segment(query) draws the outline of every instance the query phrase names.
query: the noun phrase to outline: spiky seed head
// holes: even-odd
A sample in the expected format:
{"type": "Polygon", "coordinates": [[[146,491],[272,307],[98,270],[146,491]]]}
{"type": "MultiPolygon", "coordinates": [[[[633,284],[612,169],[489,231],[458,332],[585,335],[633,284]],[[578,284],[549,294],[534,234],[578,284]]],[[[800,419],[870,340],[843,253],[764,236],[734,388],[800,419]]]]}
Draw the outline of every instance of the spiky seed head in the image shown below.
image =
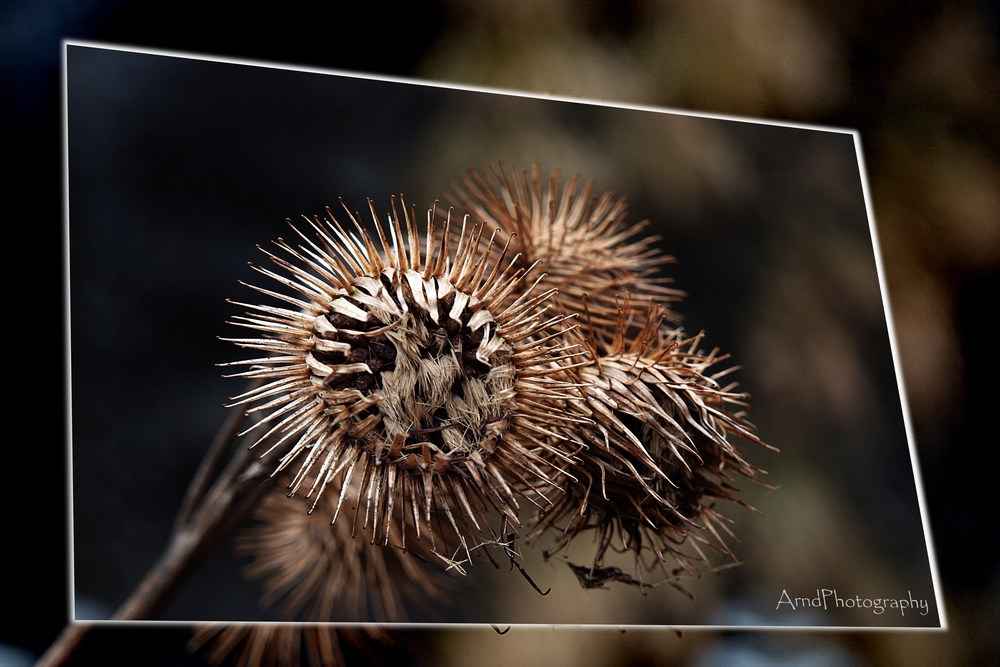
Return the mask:
{"type": "Polygon", "coordinates": [[[346,664],[340,642],[345,641],[363,650],[371,653],[376,645],[391,643],[389,634],[383,629],[373,626],[366,626],[362,628],[336,627],[328,625],[220,623],[195,625],[187,647],[192,651],[204,650],[203,656],[210,665],[220,665],[230,656],[235,667],[299,667],[304,651],[307,665],[314,667],[342,667],[346,664]]]}
{"type": "Polygon", "coordinates": [[[572,470],[582,483],[574,484],[553,508],[539,513],[530,538],[536,539],[552,527],[560,531],[547,554],[567,550],[575,537],[584,532],[595,533],[596,548],[592,565],[574,569],[585,587],[625,577],[614,568],[603,568],[604,555],[614,542],[635,555],[636,583],[642,585],[643,570],[657,568],[675,587],[680,576],[698,577],[700,563],[715,567],[720,555],[727,564],[736,561],[724,538],[732,535],[714,505],[716,498],[747,504],[737,495],[736,476],[757,480],[759,473],[726,438],[730,433],[761,445],[752,425],[735,411],[745,406],[746,396],[718,382],[732,368],[711,374],[711,369],[726,358],[714,351],[706,355],[699,347],[702,335],[686,338],[682,330],[664,327],[665,310],[655,305],[640,313],[623,301],[614,333],[588,330],[583,338],[590,351],[590,361],[572,369],[585,400],[573,405],[596,425],[591,429],[575,429],[572,438],[587,445],[572,470]],[[652,565],[641,566],[644,551],[652,554],[652,565]]]}
{"type": "MultiPolygon", "coordinates": [[[[547,503],[560,469],[538,453],[540,447],[554,447],[548,439],[546,404],[576,399],[560,375],[579,353],[569,345],[555,345],[566,316],[546,313],[553,290],[533,290],[527,272],[507,246],[494,253],[498,235],[464,218],[457,233],[450,210],[442,225],[435,208],[429,211],[423,240],[404,202],[402,224],[394,200],[384,225],[368,200],[379,246],[345,206],[352,229],[346,230],[327,208],[327,218],[306,219],[307,233],[288,222],[300,243],[276,240],[277,254],[264,250],[279,271],[254,266],[256,271],[286,288],[282,291],[250,286],[282,305],[239,304],[252,310],[231,323],[263,333],[259,338],[227,339],[242,347],[262,351],[266,355],[233,363],[250,367],[234,375],[262,383],[233,399],[231,404],[264,415],[251,429],[260,434],[254,446],[284,452],[275,473],[297,467],[289,485],[289,495],[302,492],[315,503],[330,489],[359,488],[353,524],[371,530],[373,543],[390,544],[390,523],[399,520],[399,535],[439,535],[444,522],[469,557],[473,543],[467,536],[485,529],[496,539],[489,516],[493,510],[517,525],[518,490],[530,489],[532,501],[547,503]]],[[[338,517],[345,495],[338,494],[333,521],[338,517]]],[[[446,548],[435,547],[444,562],[446,548]]]]}
{"type": "MultiPolygon", "coordinates": [[[[355,621],[407,622],[409,610],[433,615],[437,604],[447,604],[456,588],[455,581],[438,570],[430,570],[428,564],[432,558],[427,541],[417,541],[406,548],[388,549],[352,535],[352,525],[343,521],[330,526],[335,506],[335,495],[326,494],[312,513],[308,513],[309,501],[299,496],[289,499],[277,488],[264,495],[252,514],[257,524],[243,531],[237,538],[236,554],[254,558],[245,570],[248,577],[263,580],[265,591],[261,605],[280,604],[279,611],[284,618],[302,617],[306,622],[355,621]]],[[[194,651],[205,647],[205,658],[212,665],[220,664],[230,655],[239,667],[273,667],[299,664],[304,650],[307,664],[326,667],[345,664],[340,644],[343,639],[364,650],[392,642],[388,633],[377,626],[346,628],[320,625],[270,624],[208,624],[196,626],[188,646],[194,651]]]]}
{"type": "MultiPolygon", "coordinates": [[[[352,534],[354,526],[344,520],[330,526],[336,507],[336,494],[325,494],[312,513],[308,512],[310,501],[299,496],[289,499],[277,489],[265,496],[253,513],[257,524],[243,532],[237,540],[237,554],[254,558],[245,571],[250,578],[263,580],[265,592],[260,604],[267,606],[280,602],[279,612],[289,620],[304,611],[303,620],[319,622],[352,621],[407,622],[410,611],[419,611],[422,617],[431,616],[440,605],[447,605],[456,587],[454,581],[429,562],[434,559],[427,541],[411,541],[404,546],[389,549],[352,534]]],[[[406,542],[398,531],[399,522],[390,522],[390,541],[398,546],[406,542]]]]}
{"type": "MultiPolygon", "coordinates": [[[[579,176],[573,176],[559,192],[558,168],[551,172],[547,188],[543,190],[538,164],[532,164],[530,171],[509,170],[501,163],[487,172],[468,171],[461,185],[455,185],[458,200],[467,212],[495,227],[515,236],[516,248],[525,262],[543,261],[547,274],[543,284],[558,290],[554,300],[561,312],[588,314],[596,325],[612,328],[616,325],[616,296],[628,292],[638,301],[665,304],[680,300],[685,293],[667,286],[673,281],[660,273],[662,265],[673,261],[672,257],[662,254],[656,245],[658,237],[641,235],[649,221],[632,224],[626,223],[627,201],[608,191],[599,198],[593,195],[595,182],[591,179],[578,194],[579,176]]],[[[677,320],[676,314],[666,310],[667,319],[677,320]]]]}
{"type": "Polygon", "coordinates": [[[564,550],[581,531],[597,533],[594,562],[576,573],[585,587],[616,579],[642,585],[641,555],[651,550],[659,567],[676,586],[677,575],[698,576],[699,561],[736,560],[722,536],[728,533],[725,519],[714,507],[715,498],[740,501],[734,477],[757,479],[758,472],[726,438],[730,433],[761,444],[750,424],[738,414],[747,397],[717,382],[733,368],[710,375],[712,368],[726,357],[698,350],[702,336],[688,338],[675,326],[681,318],[666,306],[684,297],[659,270],[672,259],[656,249],[657,238],[639,234],[647,223],[626,224],[627,203],[608,191],[601,198],[592,197],[593,180],[577,196],[578,177],[573,177],[559,193],[558,170],[553,170],[544,192],[537,164],[528,171],[507,170],[502,164],[482,173],[470,169],[457,190],[458,199],[467,211],[504,230],[517,233],[518,249],[527,259],[546,261],[546,286],[557,288],[556,305],[562,312],[579,312],[584,327],[564,337],[587,347],[590,358],[570,372],[584,400],[567,404],[567,417],[554,429],[583,446],[570,470],[580,482],[567,484],[567,494],[538,513],[531,535],[534,540],[552,527],[561,531],[550,551],[564,550]],[[635,554],[637,580],[601,564],[613,538],[635,554]],[[669,558],[677,567],[663,566],[669,558]]]}

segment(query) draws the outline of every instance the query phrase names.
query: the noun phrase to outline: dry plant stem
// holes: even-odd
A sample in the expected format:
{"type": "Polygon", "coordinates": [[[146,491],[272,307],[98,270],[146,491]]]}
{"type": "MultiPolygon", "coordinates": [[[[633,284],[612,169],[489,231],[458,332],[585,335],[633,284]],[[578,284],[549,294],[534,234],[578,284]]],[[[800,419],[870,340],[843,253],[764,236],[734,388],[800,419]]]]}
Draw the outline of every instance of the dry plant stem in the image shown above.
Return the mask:
{"type": "MultiPolygon", "coordinates": [[[[246,419],[246,414],[242,411],[230,411],[227,419],[214,438],[186,492],[181,508],[176,517],[173,529],[174,534],[178,532],[188,523],[224,464],[237,435],[246,419]]],[[[256,388],[260,381],[253,381],[248,385],[248,389],[256,388]]]]}
{"type": "Polygon", "coordinates": [[[270,470],[257,461],[255,453],[240,449],[232,459],[220,479],[210,490],[202,503],[180,530],[175,531],[165,552],[136,589],[115,613],[114,620],[130,620],[147,619],[155,616],[170,599],[185,575],[231,532],[255,505],[261,494],[270,485],[261,483],[268,479],[270,470]]]}
{"type": "Polygon", "coordinates": [[[71,621],[62,631],[55,641],[40,658],[35,667],[53,667],[64,664],[79,646],[85,636],[94,625],[94,623],[71,621]]]}
{"type": "MultiPolygon", "coordinates": [[[[241,446],[236,448],[225,468],[219,473],[226,456],[230,451],[245,417],[243,411],[235,411],[218,432],[187,492],[166,550],[129,597],[114,614],[113,620],[131,620],[150,619],[160,612],[178,590],[185,577],[222,541],[236,528],[255,506],[260,497],[271,485],[270,472],[274,466],[268,461],[262,464],[257,458],[257,453],[241,446]]],[[[94,623],[71,622],[38,661],[38,666],[51,667],[65,664],[94,623]]],[[[273,459],[274,452],[266,458],[273,459]]]]}

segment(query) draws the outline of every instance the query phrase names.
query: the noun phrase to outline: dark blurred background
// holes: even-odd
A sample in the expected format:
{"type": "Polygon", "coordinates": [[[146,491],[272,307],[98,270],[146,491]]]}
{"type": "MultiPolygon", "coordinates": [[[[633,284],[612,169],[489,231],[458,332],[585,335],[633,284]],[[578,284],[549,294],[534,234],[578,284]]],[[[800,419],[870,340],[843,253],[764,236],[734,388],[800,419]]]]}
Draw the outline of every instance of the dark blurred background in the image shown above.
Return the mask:
{"type": "MultiPolygon", "coordinates": [[[[997,439],[988,414],[994,402],[992,352],[986,348],[1000,260],[1000,82],[997,4],[968,2],[776,3],[533,2],[413,4],[400,8],[370,5],[309,13],[290,2],[265,10],[123,0],[119,2],[12,2],[0,8],[2,105],[9,229],[14,232],[9,273],[16,312],[9,321],[28,329],[11,332],[24,349],[11,375],[25,427],[12,429],[8,446],[14,483],[6,486],[9,576],[5,578],[3,656],[11,662],[42,653],[66,620],[63,429],[54,426],[63,396],[58,377],[65,366],[59,262],[63,255],[59,76],[60,38],[74,38],[534,91],[857,128],[861,133],[900,350],[952,630],[933,634],[754,634],[612,632],[514,631],[504,637],[464,629],[421,636],[394,657],[419,663],[684,664],[994,664],[1000,649],[1000,573],[988,454],[997,439]]],[[[176,664],[195,661],[184,652],[185,631],[110,629],[94,632],[81,649],[81,662],[176,664]]]]}

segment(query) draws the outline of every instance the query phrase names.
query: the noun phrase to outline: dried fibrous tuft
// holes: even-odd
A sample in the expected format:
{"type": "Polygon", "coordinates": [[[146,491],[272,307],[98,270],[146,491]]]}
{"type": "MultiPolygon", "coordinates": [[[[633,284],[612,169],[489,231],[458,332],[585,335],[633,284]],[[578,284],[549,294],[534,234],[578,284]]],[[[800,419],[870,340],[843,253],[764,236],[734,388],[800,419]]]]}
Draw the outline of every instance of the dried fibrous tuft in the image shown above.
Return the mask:
{"type": "MultiPolygon", "coordinates": [[[[626,224],[627,200],[607,191],[600,198],[593,196],[595,182],[591,179],[578,194],[579,177],[574,175],[559,193],[558,168],[551,172],[547,189],[543,190],[538,164],[532,165],[530,172],[507,168],[501,163],[488,172],[467,171],[461,186],[454,186],[460,203],[474,218],[515,236],[515,246],[525,262],[543,261],[547,275],[543,284],[558,290],[555,301],[563,313],[584,313],[589,307],[593,322],[604,327],[615,327],[615,301],[618,294],[629,293],[636,299],[651,300],[664,304],[680,300],[685,293],[666,286],[673,281],[660,273],[661,265],[675,261],[657,248],[658,237],[641,235],[649,221],[626,224]]],[[[667,318],[676,320],[675,314],[667,310],[667,318]]]]}
{"type": "Polygon", "coordinates": [[[338,494],[332,520],[336,520],[345,496],[336,490],[358,488],[353,525],[371,530],[371,541],[384,545],[429,534],[434,555],[449,564],[458,548],[469,558],[476,544],[469,536],[484,529],[497,541],[504,530],[495,531],[488,516],[492,507],[507,521],[518,524],[518,494],[544,504],[564,472],[557,461],[566,456],[549,436],[549,406],[579,399],[564,374],[580,352],[560,339],[566,316],[545,313],[554,290],[533,290],[526,277],[529,272],[506,247],[496,252],[496,232],[486,242],[484,226],[462,221],[459,233],[452,229],[451,210],[438,231],[436,207],[429,211],[423,240],[404,202],[402,224],[394,200],[384,225],[368,201],[380,247],[345,206],[354,229],[349,232],[333,217],[305,219],[312,236],[291,225],[301,241],[296,247],[278,238],[279,255],[264,251],[281,271],[253,267],[294,294],[250,286],[283,306],[243,304],[253,312],[233,319],[236,325],[263,332],[262,338],[228,339],[240,346],[265,352],[265,356],[233,363],[250,367],[236,375],[262,383],[233,399],[232,405],[249,406],[248,413],[265,415],[254,427],[260,434],[255,446],[284,452],[276,473],[297,464],[288,495],[304,491],[315,507],[327,489],[338,494]],[[438,544],[446,532],[456,537],[457,545],[438,544]]]}

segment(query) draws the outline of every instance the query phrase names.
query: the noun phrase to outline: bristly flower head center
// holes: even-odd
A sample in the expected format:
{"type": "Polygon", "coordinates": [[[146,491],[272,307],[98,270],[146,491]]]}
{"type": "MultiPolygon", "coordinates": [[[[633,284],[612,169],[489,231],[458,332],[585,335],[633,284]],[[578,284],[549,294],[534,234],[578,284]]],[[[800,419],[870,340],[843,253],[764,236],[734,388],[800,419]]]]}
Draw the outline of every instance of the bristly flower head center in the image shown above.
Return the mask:
{"type": "Polygon", "coordinates": [[[563,471],[537,454],[536,447],[550,448],[548,422],[561,417],[538,407],[578,399],[561,373],[580,352],[578,345],[557,343],[565,317],[545,314],[554,289],[536,295],[523,279],[530,268],[518,268],[518,256],[507,258],[508,239],[498,254],[495,231],[486,243],[483,226],[463,220],[459,234],[452,232],[451,211],[438,232],[436,208],[429,211],[423,240],[404,205],[405,233],[393,201],[388,223],[389,238],[369,201],[381,250],[348,210],[356,231],[346,232],[327,209],[328,219],[306,219],[314,238],[291,226],[304,243],[294,247],[279,238],[275,243],[293,262],[265,251],[288,277],[259,266],[253,269],[302,295],[297,297],[253,286],[256,291],[290,304],[293,308],[243,304],[255,312],[235,318],[234,324],[264,332],[263,338],[230,339],[242,347],[266,351],[269,356],[238,362],[251,368],[236,375],[264,382],[233,400],[233,405],[252,405],[248,411],[266,415],[253,427],[265,430],[254,445],[267,442],[268,452],[286,446],[276,473],[298,462],[290,493],[305,485],[316,501],[334,478],[342,489],[350,488],[352,476],[360,475],[359,495],[367,499],[364,523],[387,540],[395,502],[410,504],[417,536],[420,514],[427,526],[441,509],[457,534],[456,510],[465,525],[477,529],[487,507],[494,507],[516,524],[518,506],[515,496],[531,491],[541,497],[563,471]],[[513,489],[506,479],[516,479],[522,486],[513,489]]]}
{"type": "Polygon", "coordinates": [[[473,296],[455,288],[445,276],[425,279],[412,268],[402,270],[403,279],[394,286],[392,278],[396,270],[387,267],[376,280],[363,280],[335,305],[334,312],[316,317],[316,346],[307,356],[307,363],[329,416],[336,417],[346,395],[364,404],[373,399],[378,402],[352,416],[353,427],[346,434],[377,459],[384,456],[406,468],[433,465],[439,469],[471,456],[492,454],[497,439],[507,430],[511,410],[515,405],[512,348],[497,331],[495,319],[473,296]]]}

